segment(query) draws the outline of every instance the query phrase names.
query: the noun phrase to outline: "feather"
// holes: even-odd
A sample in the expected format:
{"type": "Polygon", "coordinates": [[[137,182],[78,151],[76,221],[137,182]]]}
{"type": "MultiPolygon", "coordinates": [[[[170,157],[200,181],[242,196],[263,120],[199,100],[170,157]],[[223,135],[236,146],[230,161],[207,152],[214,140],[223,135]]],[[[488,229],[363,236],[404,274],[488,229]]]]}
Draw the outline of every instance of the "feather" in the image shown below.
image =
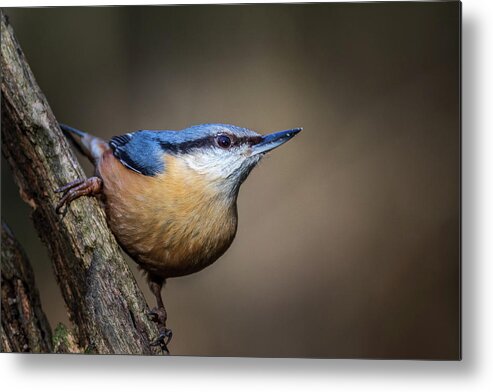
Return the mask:
{"type": "Polygon", "coordinates": [[[127,168],[137,173],[147,176],[153,176],[163,172],[164,168],[163,157],[163,153],[161,148],[156,140],[155,135],[148,131],[137,131],[137,132],[116,136],[111,139],[109,143],[115,157],[127,168]]]}

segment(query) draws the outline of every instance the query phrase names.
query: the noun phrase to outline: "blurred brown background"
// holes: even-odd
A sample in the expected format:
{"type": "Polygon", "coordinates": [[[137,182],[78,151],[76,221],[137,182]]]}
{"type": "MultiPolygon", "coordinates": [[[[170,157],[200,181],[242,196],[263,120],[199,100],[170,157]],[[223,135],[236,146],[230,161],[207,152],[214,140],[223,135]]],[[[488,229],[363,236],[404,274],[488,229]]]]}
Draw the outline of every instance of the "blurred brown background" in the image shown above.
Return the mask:
{"type": "MultiPolygon", "coordinates": [[[[242,187],[239,199],[239,231],[231,248],[216,264],[197,274],[169,281],[164,292],[169,314],[169,325],[175,333],[171,347],[173,354],[240,356],[283,356],[458,359],[460,349],[460,134],[459,45],[460,3],[370,3],[340,4],[129,7],[6,9],[31,66],[59,121],[104,137],[139,129],[180,129],[193,124],[209,122],[231,123],[265,132],[303,126],[305,132],[264,160],[242,187]]],[[[45,310],[52,324],[67,322],[64,306],[45,251],[30,222],[28,208],[21,202],[7,166],[2,164],[2,214],[26,249],[32,261],[45,310]]],[[[148,300],[152,299],[133,262],[129,261],[148,300]]],[[[88,174],[93,169],[84,161],[88,174]]]]}

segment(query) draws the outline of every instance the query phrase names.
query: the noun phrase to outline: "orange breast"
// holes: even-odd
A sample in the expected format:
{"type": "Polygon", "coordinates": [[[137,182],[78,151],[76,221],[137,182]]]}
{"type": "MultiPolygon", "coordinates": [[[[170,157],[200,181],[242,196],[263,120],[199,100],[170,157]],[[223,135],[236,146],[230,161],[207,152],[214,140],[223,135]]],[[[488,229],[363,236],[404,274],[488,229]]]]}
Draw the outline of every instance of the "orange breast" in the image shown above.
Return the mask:
{"type": "Polygon", "coordinates": [[[168,156],[165,161],[165,173],[153,177],[141,175],[126,168],[114,157],[111,151],[107,151],[99,162],[98,170],[103,180],[106,210],[111,228],[122,247],[147,271],[165,277],[181,276],[197,271],[209,265],[224,253],[234,238],[237,226],[236,201],[225,197],[218,192],[214,184],[207,183],[205,179],[174,157],[168,156]]]}

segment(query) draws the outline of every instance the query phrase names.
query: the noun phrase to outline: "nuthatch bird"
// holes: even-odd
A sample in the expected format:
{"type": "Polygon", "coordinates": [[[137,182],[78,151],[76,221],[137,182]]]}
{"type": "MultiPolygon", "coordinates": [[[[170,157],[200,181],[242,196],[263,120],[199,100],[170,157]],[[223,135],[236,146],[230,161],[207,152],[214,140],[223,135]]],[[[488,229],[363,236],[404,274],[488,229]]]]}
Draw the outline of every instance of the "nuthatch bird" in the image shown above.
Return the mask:
{"type": "Polygon", "coordinates": [[[142,130],[114,137],[108,142],[65,125],[60,125],[62,129],[91,160],[96,168],[95,175],[85,180],[75,180],[56,191],[64,194],[57,207],[57,212],[79,197],[102,194],[109,225],[119,244],[140,266],[147,274],[150,289],[156,298],[157,306],[150,313],[153,320],[157,323],[160,335],[156,342],[166,351],[172,332],[165,327],[167,317],[160,291],[167,278],[182,276],[196,272],[212,264],[228,249],[234,239],[237,229],[237,198],[240,186],[263,156],[269,151],[283,144],[300,132],[301,128],[282,131],[263,136],[251,130],[231,125],[217,124],[204,124],[177,131],[166,130],[162,131],[142,130]]]}

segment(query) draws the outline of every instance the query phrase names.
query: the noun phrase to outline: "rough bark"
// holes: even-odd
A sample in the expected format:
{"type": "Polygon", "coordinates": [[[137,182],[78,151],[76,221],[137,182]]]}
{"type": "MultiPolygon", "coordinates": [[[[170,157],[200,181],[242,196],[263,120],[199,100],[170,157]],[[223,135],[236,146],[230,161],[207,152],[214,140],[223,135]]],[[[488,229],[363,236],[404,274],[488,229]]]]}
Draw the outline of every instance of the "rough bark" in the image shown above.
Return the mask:
{"type": "Polygon", "coordinates": [[[104,213],[96,199],[85,197],[74,201],[63,218],[54,211],[60,197],[53,191],[71,181],[85,176],[58,124],[28,65],[6,17],[2,12],[1,25],[1,63],[3,79],[1,84],[2,151],[10,166],[22,198],[32,209],[32,218],[39,235],[48,248],[56,276],[66,303],[78,345],[86,352],[99,353],[150,354],[159,352],[148,343],[158,334],[155,325],[148,319],[146,302],[122,256],[115,240],[107,225],[104,213]]]}
{"type": "Polygon", "coordinates": [[[52,342],[50,326],[42,309],[38,291],[35,285],[33,271],[28,259],[20,245],[6,224],[2,222],[1,235],[2,246],[1,251],[1,307],[2,311],[1,318],[1,340],[3,352],[29,352],[40,353],[52,351],[52,342]]]}

